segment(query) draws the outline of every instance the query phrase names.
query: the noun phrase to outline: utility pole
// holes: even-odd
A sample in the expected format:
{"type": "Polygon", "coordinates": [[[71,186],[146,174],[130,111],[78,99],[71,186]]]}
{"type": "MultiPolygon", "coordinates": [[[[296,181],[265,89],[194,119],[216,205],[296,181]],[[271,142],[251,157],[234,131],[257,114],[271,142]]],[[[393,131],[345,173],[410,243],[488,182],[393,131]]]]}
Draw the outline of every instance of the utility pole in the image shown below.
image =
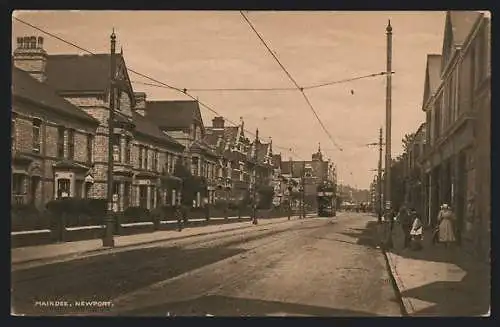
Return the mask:
{"type": "Polygon", "coordinates": [[[257,218],[257,191],[258,167],[258,149],[259,137],[259,133],[258,129],[256,129],[256,133],[254,149],[254,180],[252,208],[252,221],[253,225],[258,223],[257,218]]]}
{"type": "Polygon", "coordinates": [[[108,154],[107,177],[107,200],[108,204],[107,209],[107,213],[105,221],[105,233],[103,239],[103,247],[114,247],[113,226],[114,221],[113,212],[113,159],[114,161],[113,152],[114,119],[116,88],[115,80],[116,76],[116,60],[115,56],[116,48],[116,36],[113,29],[111,36],[110,71],[110,104],[108,122],[108,154]]]}
{"type": "Polygon", "coordinates": [[[302,189],[301,196],[301,212],[302,218],[305,218],[305,161],[303,161],[302,170],[301,189],[302,189]]]}
{"type": "Polygon", "coordinates": [[[386,207],[392,209],[391,196],[391,130],[392,104],[391,100],[392,94],[391,95],[392,87],[392,27],[389,20],[386,28],[387,42],[387,60],[386,83],[386,144],[385,167],[385,180],[384,199],[386,207]]]}
{"type": "Polygon", "coordinates": [[[383,204],[382,203],[382,161],[383,143],[383,138],[382,133],[383,135],[382,126],[379,131],[379,159],[378,166],[377,187],[377,215],[379,223],[381,221],[383,204]]]}

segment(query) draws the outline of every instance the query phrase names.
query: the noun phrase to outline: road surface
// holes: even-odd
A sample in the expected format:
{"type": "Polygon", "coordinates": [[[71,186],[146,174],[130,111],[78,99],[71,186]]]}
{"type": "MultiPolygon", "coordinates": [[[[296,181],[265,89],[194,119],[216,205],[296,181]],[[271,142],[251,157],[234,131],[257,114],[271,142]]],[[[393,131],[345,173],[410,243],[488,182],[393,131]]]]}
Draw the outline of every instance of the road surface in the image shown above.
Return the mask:
{"type": "Polygon", "coordinates": [[[382,253],[376,247],[375,218],[364,214],[342,213],[334,218],[310,218],[269,225],[258,225],[251,229],[224,232],[141,246],[131,249],[14,271],[12,275],[12,311],[17,314],[56,315],[70,314],[87,315],[172,316],[400,316],[400,308],[387,271],[382,253]]]}

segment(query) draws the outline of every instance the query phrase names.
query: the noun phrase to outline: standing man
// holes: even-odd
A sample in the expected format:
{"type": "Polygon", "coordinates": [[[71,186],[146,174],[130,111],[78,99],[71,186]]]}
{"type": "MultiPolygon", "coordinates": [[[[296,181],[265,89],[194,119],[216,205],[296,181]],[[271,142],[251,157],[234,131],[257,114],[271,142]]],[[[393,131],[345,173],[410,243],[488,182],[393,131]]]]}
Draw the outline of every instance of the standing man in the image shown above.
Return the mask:
{"type": "Polygon", "coordinates": [[[411,239],[410,233],[412,226],[412,218],[406,204],[403,204],[400,208],[399,212],[396,218],[396,219],[400,224],[404,234],[404,248],[410,247],[410,243],[411,239]]]}

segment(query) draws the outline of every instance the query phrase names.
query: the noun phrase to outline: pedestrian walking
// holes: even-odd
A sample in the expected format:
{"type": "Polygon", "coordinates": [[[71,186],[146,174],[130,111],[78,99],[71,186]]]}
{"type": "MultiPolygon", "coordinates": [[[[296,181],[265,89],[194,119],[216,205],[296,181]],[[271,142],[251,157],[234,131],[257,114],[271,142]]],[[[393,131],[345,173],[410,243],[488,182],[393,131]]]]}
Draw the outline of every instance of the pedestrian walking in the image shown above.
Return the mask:
{"type": "Polygon", "coordinates": [[[411,242],[409,247],[413,250],[417,250],[417,251],[422,249],[423,231],[423,225],[419,215],[418,214],[415,209],[411,209],[411,216],[413,220],[412,225],[410,232],[411,242]]]}
{"type": "Polygon", "coordinates": [[[258,224],[257,215],[257,207],[256,203],[253,203],[252,206],[252,224],[258,225],[256,224],[258,224]]]}
{"type": "Polygon", "coordinates": [[[446,248],[447,247],[452,244],[456,242],[456,238],[454,226],[456,220],[455,215],[451,209],[448,204],[444,203],[441,207],[441,209],[438,214],[439,242],[444,244],[446,248]]]}

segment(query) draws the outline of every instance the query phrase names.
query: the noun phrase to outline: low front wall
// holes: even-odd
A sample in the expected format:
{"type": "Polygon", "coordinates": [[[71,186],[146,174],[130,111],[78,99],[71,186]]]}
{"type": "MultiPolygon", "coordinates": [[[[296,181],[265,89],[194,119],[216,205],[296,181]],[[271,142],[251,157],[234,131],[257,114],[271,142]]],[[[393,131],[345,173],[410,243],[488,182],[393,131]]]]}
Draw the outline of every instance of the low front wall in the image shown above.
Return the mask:
{"type": "MultiPolygon", "coordinates": [[[[66,227],[61,239],[57,239],[60,232],[48,230],[41,230],[17,232],[11,232],[11,247],[14,248],[49,244],[59,242],[70,242],[94,239],[103,238],[106,226],[94,226],[66,227]]],[[[151,222],[120,224],[115,230],[115,235],[124,236],[145,233],[150,233],[159,230],[174,230],[178,228],[177,221],[168,220],[170,221],[161,221],[158,226],[151,222]]],[[[236,216],[229,216],[227,220],[223,217],[216,218],[212,218],[208,221],[203,218],[192,219],[182,226],[185,228],[233,223],[248,221],[251,219],[248,216],[240,218],[236,216]]]]}

